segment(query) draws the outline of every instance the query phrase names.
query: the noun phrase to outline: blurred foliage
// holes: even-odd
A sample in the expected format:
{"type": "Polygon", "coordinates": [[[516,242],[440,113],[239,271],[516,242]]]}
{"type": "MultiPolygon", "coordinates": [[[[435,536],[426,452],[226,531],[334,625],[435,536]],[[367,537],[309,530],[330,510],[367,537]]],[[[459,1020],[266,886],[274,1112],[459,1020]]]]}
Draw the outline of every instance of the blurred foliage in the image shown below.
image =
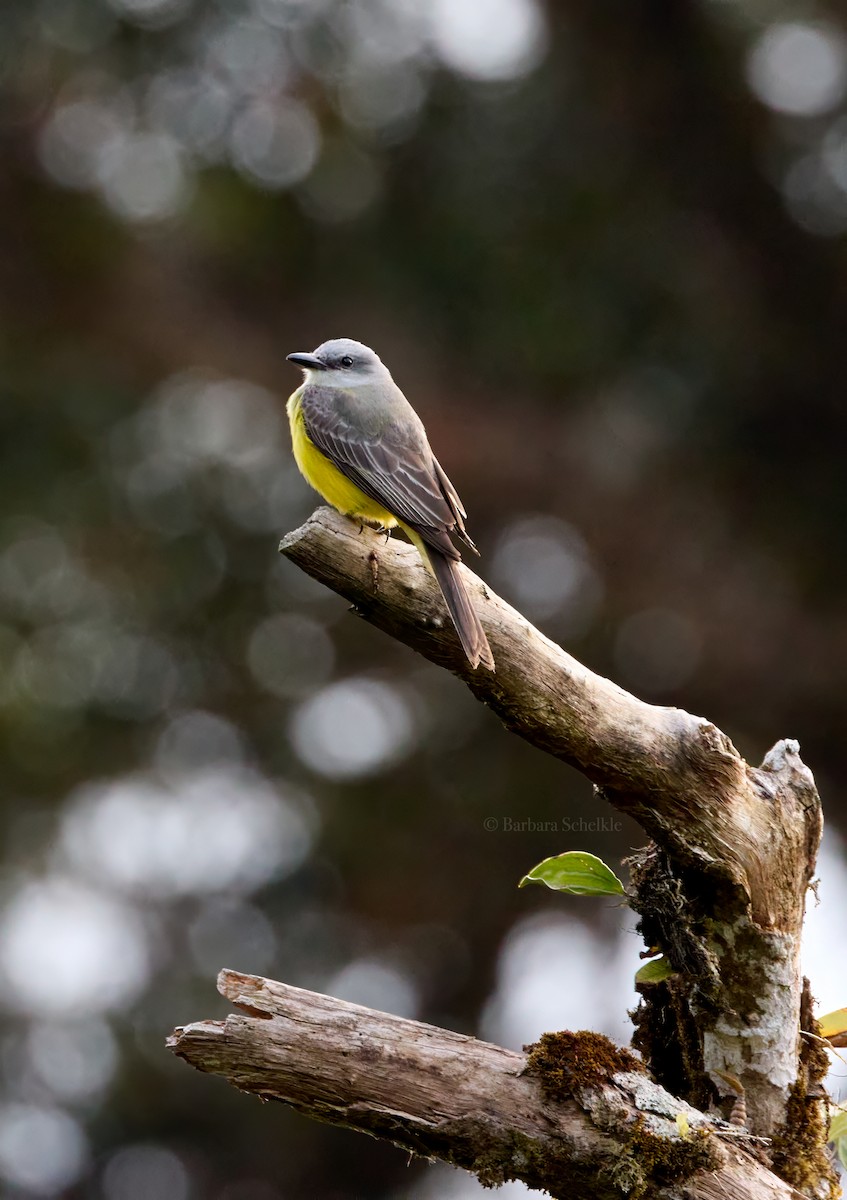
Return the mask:
{"type": "Polygon", "coordinates": [[[278,537],[306,517],[314,500],[290,463],[283,402],[297,380],[284,355],[344,334],[374,345],[418,409],[468,508],[485,578],[578,657],[649,699],[708,714],[756,761],[779,735],[798,736],[837,822],[847,643],[844,353],[847,207],[847,53],[842,10],[738,0],[549,3],[503,0],[5,0],[0,13],[0,721],[4,858],[0,883],[0,978],[3,1008],[0,1172],[7,1195],[237,1200],[449,1194],[390,1148],[259,1105],[169,1059],[162,1042],[173,1024],[225,1011],[212,992],[219,966],[251,970],[515,1043],[536,1037],[548,1022],[621,1031],[639,946],[619,912],[585,914],[575,903],[513,886],[528,862],[589,845],[612,863],[640,838],[632,825],[597,823],[598,803],[583,780],[509,737],[456,683],[367,627],[275,554],[278,537]]]}

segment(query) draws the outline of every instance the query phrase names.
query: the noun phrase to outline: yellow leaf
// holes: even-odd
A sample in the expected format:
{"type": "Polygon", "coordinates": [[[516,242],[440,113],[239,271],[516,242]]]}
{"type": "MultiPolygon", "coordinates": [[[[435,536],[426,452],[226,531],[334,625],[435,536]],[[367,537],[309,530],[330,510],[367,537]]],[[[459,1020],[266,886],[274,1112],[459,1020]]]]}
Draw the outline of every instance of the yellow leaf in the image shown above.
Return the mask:
{"type": "Polygon", "coordinates": [[[847,1031],[847,1008],[841,1008],[825,1015],[819,1018],[821,1036],[825,1038],[831,1038],[847,1031]]]}
{"type": "Polygon", "coordinates": [[[681,1138],[687,1138],[690,1131],[690,1127],[688,1119],[685,1113],[681,1112],[676,1115],[676,1125],[681,1138]]]}

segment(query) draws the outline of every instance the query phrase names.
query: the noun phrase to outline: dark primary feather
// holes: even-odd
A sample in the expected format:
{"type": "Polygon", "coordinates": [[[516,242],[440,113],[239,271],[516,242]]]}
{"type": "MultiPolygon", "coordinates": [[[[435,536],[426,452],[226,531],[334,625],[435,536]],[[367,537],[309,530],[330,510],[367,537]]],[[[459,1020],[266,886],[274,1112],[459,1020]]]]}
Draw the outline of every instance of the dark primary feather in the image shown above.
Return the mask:
{"type": "Polygon", "coordinates": [[[341,472],[369,496],[418,533],[424,542],[453,560],[461,558],[448,536],[452,532],[476,550],[464,527],[465,512],[456,491],[431,452],[422,423],[398,390],[376,409],[366,403],[365,389],[322,388],[318,385],[306,385],[301,403],[304,422],[309,438],[341,472]]]}

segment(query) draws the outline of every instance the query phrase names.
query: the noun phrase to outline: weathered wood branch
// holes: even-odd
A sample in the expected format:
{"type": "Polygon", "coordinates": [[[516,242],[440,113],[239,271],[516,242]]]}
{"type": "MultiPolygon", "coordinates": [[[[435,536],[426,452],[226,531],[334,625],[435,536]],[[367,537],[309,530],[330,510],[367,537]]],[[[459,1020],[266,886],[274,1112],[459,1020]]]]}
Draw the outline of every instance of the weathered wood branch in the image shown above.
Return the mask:
{"type": "MultiPolygon", "coordinates": [[[[743,1085],[751,1130],[775,1139],[788,1178],[804,1187],[827,1174],[821,1148],[824,1119],[819,1083],[826,1064],[800,1041],[802,984],[798,957],[805,900],[823,824],[815,784],[793,741],[778,742],[758,769],[747,764],[726,736],[710,722],[677,709],[645,703],[571,658],[468,571],[467,581],[494,653],[497,674],[469,669],[447,617],[439,591],[413,548],[365,529],[325,507],[281,542],[280,551],[312,576],[349,600],[360,616],[461,677],[513,733],[581,770],[616,808],[633,816],[656,843],[633,859],[630,903],[639,913],[646,942],[663,950],[676,974],[665,983],[643,989],[635,1038],[657,1080],[701,1108],[726,1096],[719,1081],[728,1075],[743,1085]]],[[[814,1024],[808,994],[803,1009],[804,1029],[814,1024]]]]}
{"type": "Polygon", "coordinates": [[[517,1178],[556,1197],[590,1196],[595,1200],[617,1200],[629,1193],[679,1200],[789,1200],[794,1191],[752,1156],[750,1138],[723,1122],[714,1122],[660,1088],[639,1071],[619,1070],[556,1079],[559,1095],[552,1097],[544,1076],[528,1057],[472,1038],[254,976],[222,970],[218,990],[243,1012],[221,1021],[200,1021],[175,1030],[168,1043],[173,1052],[200,1070],[218,1074],[243,1091],[286,1103],[306,1115],[384,1138],[417,1155],[441,1159],[473,1172],[490,1185],[517,1178]]]}
{"type": "Polygon", "coordinates": [[[717,830],[701,811],[713,791],[720,797],[745,787],[745,766],[727,738],[708,722],[678,710],[643,703],[610,681],[589,671],[535,628],[465,567],[468,583],[495,654],[496,674],[471,669],[463,656],[438,589],[414,548],[394,538],[388,540],[327,508],[319,508],[305,525],[284,537],[279,550],[311,576],[348,599],[361,617],[463,678],[475,695],[495,711],[507,728],[581,770],[591,781],[620,795],[655,797],[643,819],[673,827],[683,814],[700,829],[697,841],[723,855],[723,840],[735,856],[738,837],[749,858],[754,858],[759,829],[736,829],[732,812],[721,813],[717,830]]]}
{"type": "Polygon", "coordinates": [[[630,812],[656,841],[695,863],[715,862],[749,891],[755,917],[767,928],[796,922],[802,911],[810,861],[820,837],[820,813],[811,773],[798,760],[796,743],[781,742],[758,770],[748,767],[728,738],[710,722],[679,709],[647,704],[581,664],[540,632],[466,568],[466,577],[496,657],[496,674],[470,668],[463,656],[437,587],[414,548],[394,539],[389,540],[325,507],[283,540],[279,551],[313,577],[345,597],[366,620],[463,678],[475,695],[494,710],[508,729],[582,771],[619,809],[630,812]]]}

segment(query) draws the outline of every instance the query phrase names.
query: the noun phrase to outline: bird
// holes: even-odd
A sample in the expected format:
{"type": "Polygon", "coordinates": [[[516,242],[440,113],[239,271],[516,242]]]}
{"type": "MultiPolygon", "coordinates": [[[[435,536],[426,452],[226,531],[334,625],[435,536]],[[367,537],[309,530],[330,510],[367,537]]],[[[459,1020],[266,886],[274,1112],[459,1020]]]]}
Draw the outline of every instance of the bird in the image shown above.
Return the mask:
{"type": "Polygon", "coordinates": [[[492,672],[496,668],[489,643],[460,572],[461,555],[452,538],[478,553],[465,528],[466,513],[457,492],[432,452],[422,421],[373,349],[348,337],[325,341],[310,353],[294,352],[286,358],[304,371],[303,382],[288,399],[287,407],[295,461],[304,478],[325,500],[344,515],[389,531],[398,526],[414,545],[439,586],[468,663],[475,669],[481,664],[492,672]]]}

